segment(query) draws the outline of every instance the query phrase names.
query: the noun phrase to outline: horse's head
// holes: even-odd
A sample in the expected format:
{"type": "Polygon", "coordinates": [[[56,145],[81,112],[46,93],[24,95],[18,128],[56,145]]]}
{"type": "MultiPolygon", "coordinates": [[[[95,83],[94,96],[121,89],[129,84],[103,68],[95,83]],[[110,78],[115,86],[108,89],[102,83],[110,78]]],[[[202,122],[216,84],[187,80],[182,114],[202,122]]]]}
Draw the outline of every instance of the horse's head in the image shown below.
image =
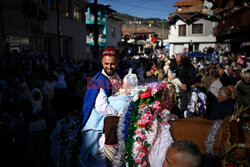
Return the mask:
{"type": "Polygon", "coordinates": [[[235,165],[248,163],[249,161],[249,155],[250,141],[250,137],[249,128],[248,131],[242,128],[243,125],[246,124],[245,120],[249,120],[249,114],[246,112],[249,112],[246,107],[241,107],[239,108],[237,104],[235,107],[235,112],[232,116],[225,119],[224,119],[219,132],[218,133],[216,137],[218,137],[217,141],[214,146],[217,150],[218,155],[221,155],[221,159],[223,154],[224,155],[222,160],[223,162],[224,167],[225,166],[231,163],[235,165]],[[246,119],[244,115],[246,115],[247,119],[246,119]]]}

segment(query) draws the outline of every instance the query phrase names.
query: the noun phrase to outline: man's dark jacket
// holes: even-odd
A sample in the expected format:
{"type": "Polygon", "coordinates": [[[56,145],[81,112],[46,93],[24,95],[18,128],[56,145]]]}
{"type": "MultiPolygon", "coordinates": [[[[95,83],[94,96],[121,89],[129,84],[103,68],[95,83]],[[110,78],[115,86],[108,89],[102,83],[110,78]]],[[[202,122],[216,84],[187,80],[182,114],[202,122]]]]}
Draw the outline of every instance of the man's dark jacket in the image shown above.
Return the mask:
{"type": "Polygon", "coordinates": [[[234,103],[232,99],[228,99],[226,100],[225,100],[217,104],[212,107],[212,110],[209,117],[210,120],[224,119],[225,117],[230,116],[234,113],[234,103]]]}
{"type": "Polygon", "coordinates": [[[181,82],[182,83],[187,85],[187,89],[190,90],[191,86],[192,85],[196,83],[196,72],[194,67],[188,60],[184,60],[184,61],[181,66],[178,66],[175,61],[171,62],[170,69],[175,72],[176,72],[176,76],[181,82]]]}

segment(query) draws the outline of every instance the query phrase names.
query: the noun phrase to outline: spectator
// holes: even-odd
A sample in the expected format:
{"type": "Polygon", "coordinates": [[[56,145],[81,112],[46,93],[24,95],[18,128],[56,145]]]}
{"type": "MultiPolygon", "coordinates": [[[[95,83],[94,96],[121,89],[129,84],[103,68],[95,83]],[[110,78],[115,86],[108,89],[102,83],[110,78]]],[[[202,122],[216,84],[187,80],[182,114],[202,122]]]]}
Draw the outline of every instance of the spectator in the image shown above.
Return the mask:
{"type": "Polygon", "coordinates": [[[242,105],[247,107],[250,108],[250,72],[246,72],[243,77],[243,79],[238,82],[235,87],[236,87],[237,93],[238,91],[237,101],[240,106],[242,105]]]}
{"type": "Polygon", "coordinates": [[[231,94],[230,90],[226,87],[221,87],[223,88],[220,88],[217,98],[218,98],[218,104],[214,105],[210,114],[209,119],[214,120],[220,119],[224,119],[225,117],[230,116],[234,113],[234,106],[231,98],[231,94]]]}
{"type": "Polygon", "coordinates": [[[225,86],[226,86],[230,84],[229,77],[225,72],[223,68],[220,68],[218,71],[219,76],[220,80],[224,87],[225,86]]]}
{"type": "Polygon", "coordinates": [[[232,85],[229,85],[226,87],[230,90],[231,94],[231,98],[233,102],[234,106],[236,104],[236,100],[237,94],[236,88],[232,85]]]}
{"type": "Polygon", "coordinates": [[[43,92],[45,96],[46,100],[47,100],[49,105],[52,105],[52,103],[54,95],[54,91],[56,83],[56,81],[54,80],[52,75],[49,75],[47,80],[45,80],[43,87],[43,92]]]}
{"type": "Polygon", "coordinates": [[[216,97],[218,96],[219,89],[223,86],[219,78],[218,79],[218,75],[215,71],[215,73],[212,73],[211,76],[211,84],[208,90],[210,92],[216,97]]]}
{"type": "Polygon", "coordinates": [[[202,155],[199,149],[193,142],[189,141],[176,141],[170,145],[166,154],[166,158],[163,163],[162,167],[168,167],[172,166],[177,167],[197,167],[201,166],[202,162],[202,155]]]}
{"type": "Polygon", "coordinates": [[[211,83],[211,76],[213,72],[214,74],[215,70],[214,68],[209,68],[211,67],[207,68],[207,72],[208,72],[207,76],[205,77],[204,86],[207,91],[209,90],[211,83]]]}
{"type": "Polygon", "coordinates": [[[177,75],[176,76],[181,82],[182,83],[181,87],[180,96],[181,102],[180,106],[181,114],[183,114],[187,109],[187,103],[188,101],[187,96],[187,92],[191,89],[191,85],[195,84],[196,82],[196,72],[194,67],[187,58],[185,58],[183,54],[178,54],[176,57],[176,64],[173,62],[171,62],[175,64],[170,65],[170,70],[175,71],[177,75]]]}

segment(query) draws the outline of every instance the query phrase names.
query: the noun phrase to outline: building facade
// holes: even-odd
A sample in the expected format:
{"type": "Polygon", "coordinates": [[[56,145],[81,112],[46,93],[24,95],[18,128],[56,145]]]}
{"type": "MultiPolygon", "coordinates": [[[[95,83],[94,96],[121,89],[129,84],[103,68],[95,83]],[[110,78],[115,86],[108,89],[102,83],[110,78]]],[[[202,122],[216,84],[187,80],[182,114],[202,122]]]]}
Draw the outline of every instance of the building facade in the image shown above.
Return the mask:
{"type": "Polygon", "coordinates": [[[82,0],[11,0],[2,0],[0,2],[1,32],[1,44],[0,48],[1,54],[8,50],[11,51],[15,50],[19,52],[30,49],[34,51],[45,52],[56,62],[59,62],[60,57],[69,57],[76,60],[86,59],[85,46],[86,37],[84,16],[85,6],[88,1],[82,0]]]}
{"type": "Polygon", "coordinates": [[[216,38],[213,34],[213,29],[216,25],[216,22],[209,20],[205,19],[204,17],[198,16],[194,16],[190,18],[195,20],[191,22],[187,22],[186,19],[182,19],[181,17],[177,18],[175,22],[170,27],[169,36],[168,40],[170,48],[169,49],[169,55],[173,55],[178,53],[182,53],[184,51],[201,51],[207,47],[215,47],[216,43],[216,38]]]}
{"type": "Polygon", "coordinates": [[[245,54],[248,56],[250,55],[250,39],[248,33],[249,35],[250,27],[250,2],[246,0],[227,0],[229,1],[221,0],[215,0],[215,15],[217,16],[218,20],[218,24],[215,28],[215,33],[218,43],[222,44],[230,50],[231,52],[245,54]]]}
{"type": "MultiPolygon", "coordinates": [[[[113,47],[117,48],[118,44],[121,40],[121,27],[120,20],[113,17],[112,15],[116,13],[116,11],[112,9],[111,9],[109,5],[105,5],[99,4],[97,6],[98,11],[97,12],[98,17],[97,21],[98,29],[98,42],[99,48],[100,50],[107,47],[113,47]]],[[[87,55],[88,59],[92,59],[93,57],[94,43],[94,13],[95,7],[93,3],[89,3],[87,6],[87,9],[85,14],[86,18],[86,33],[87,55]]]]}
{"type": "Polygon", "coordinates": [[[191,51],[189,52],[198,51],[202,51],[207,47],[215,47],[216,43],[216,38],[214,35],[214,29],[217,24],[216,19],[213,13],[212,7],[213,5],[211,2],[199,0],[184,0],[180,1],[177,1],[174,6],[179,8],[175,12],[168,17],[169,26],[170,26],[168,42],[169,42],[169,54],[172,55],[186,51],[191,51]]]}

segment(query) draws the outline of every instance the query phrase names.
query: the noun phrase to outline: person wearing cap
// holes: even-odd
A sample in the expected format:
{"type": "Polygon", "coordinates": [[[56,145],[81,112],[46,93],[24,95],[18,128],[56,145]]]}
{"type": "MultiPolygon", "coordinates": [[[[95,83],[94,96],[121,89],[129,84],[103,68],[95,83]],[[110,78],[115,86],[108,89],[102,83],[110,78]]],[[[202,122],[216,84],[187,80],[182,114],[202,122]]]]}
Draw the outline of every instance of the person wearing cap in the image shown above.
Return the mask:
{"type": "Polygon", "coordinates": [[[117,112],[108,102],[108,98],[118,90],[121,84],[122,77],[116,69],[118,65],[118,51],[114,48],[107,48],[103,50],[101,62],[103,67],[102,71],[98,72],[94,77],[89,80],[87,85],[84,99],[83,112],[83,119],[81,124],[82,130],[81,129],[82,140],[82,146],[80,156],[80,162],[84,166],[102,166],[107,162],[105,161],[104,148],[105,135],[103,132],[104,123],[104,119],[111,117],[117,117],[117,112]]]}
{"type": "Polygon", "coordinates": [[[189,91],[191,90],[191,86],[195,84],[197,80],[196,79],[196,72],[194,67],[188,59],[181,53],[176,55],[176,60],[175,62],[173,61],[170,66],[170,70],[175,71],[176,73],[176,78],[178,78],[181,82],[182,83],[180,89],[180,111],[179,116],[182,117],[183,117],[184,112],[187,110],[188,96],[187,96],[189,91]]]}

